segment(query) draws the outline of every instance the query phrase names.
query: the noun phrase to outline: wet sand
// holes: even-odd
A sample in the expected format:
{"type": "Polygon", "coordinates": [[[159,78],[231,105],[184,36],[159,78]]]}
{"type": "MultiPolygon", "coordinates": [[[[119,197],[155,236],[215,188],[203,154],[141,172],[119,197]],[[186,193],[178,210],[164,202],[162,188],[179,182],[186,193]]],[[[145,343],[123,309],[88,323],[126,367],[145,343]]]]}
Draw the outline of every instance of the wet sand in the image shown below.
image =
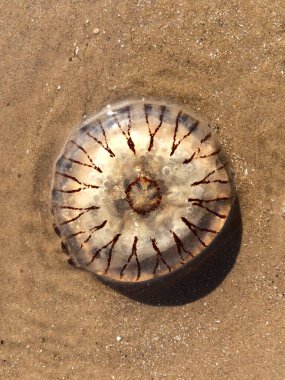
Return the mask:
{"type": "Polygon", "coordinates": [[[52,380],[57,379],[151,379],[155,380],[222,379],[285,379],[284,339],[285,261],[285,210],[285,131],[284,126],[285,106],[285,5],[283,1],[155,1],[58,1],[52,5],[45,0],[35,2],[2,0],[0,6],[0,73],[1,125],[0,129],[1,185],[1,275],[0,377],[4,379],[52,380]],[[61,253],[60,242],[53,230],[50,209],[50,186],[54,164],[70,133],[84,118],[110,102],[138,96],[161,98],[187,105],[213,126],[232,161],[235,172],[239,199],[231,226],[202,272],[187,276],[181,281],[172,278],[166,289],[158,284],[154,289],[117,290],[103,284],[91,274],[69,266],[65,255],[61,253]]]}

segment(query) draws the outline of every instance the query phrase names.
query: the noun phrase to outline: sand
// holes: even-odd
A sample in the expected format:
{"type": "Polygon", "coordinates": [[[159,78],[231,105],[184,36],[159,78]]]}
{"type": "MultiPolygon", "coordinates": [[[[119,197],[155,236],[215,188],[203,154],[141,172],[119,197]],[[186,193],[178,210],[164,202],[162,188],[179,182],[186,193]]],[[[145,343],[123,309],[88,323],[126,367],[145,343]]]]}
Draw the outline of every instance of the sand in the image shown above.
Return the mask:
{"type": "Polygon", "coordinates": [[[120,379],[172,380],[205,379],[285,379],[285,332],[284,328],[285,272],[284,254],[285,250],[285,158],[284,104],[285,94],[285,3],[281,0],[154,1],[146,0],[71,1],[61,0],[51,3],[45,0],[31,1],[2,0],[0,6],[0,88],[1,110],[0,118],[1,198],[1,266],[0,377],[4,379],[52,380],[56,379],[120,379]],[[189,275],[181,282],[175,279],[162,286],[125,292],[108,287],[89,273],[68,266],[66,255],[61,253],[60,242],[53,230],[50,209],[50,186],[54,164],[73,128],[102,106],[114,101],[139,96],[161,98],[187,105],[209,122],[216,131],[232,161],[235,172],[239,199],[232,224],[214,255],[199,273],[189,275]]]}

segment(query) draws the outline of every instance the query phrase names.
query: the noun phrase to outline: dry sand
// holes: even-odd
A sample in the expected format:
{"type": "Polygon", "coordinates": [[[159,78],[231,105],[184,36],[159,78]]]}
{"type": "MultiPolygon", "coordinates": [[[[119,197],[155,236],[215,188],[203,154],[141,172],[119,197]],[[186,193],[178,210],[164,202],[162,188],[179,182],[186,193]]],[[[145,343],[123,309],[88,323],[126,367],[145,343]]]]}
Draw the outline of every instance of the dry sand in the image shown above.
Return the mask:
{"type": "Polygon", "coordinates": [[[68,379],[122,380],[135,379],[157,380],[220,379],[285,379],[285,307],[285,238],[285,143],[285,5],[284,0],[215,0],[180,1],[162,0],[50,1],[0,0],[0,90],[1,226],[1,358],[0,378],[5,379],[51,380],[68,379]],[[139,96],[164,98],[192,107],[215,128],[233,162],[238,190],[241,216],[237,207],[235,221],[221,246],[222,255],[214,257],[203,273],[179,284],[174,281],[166,288],[158,288],[151,293],[144,290],[126,295],[102,284],[90,274],[68,266],[52,227],[49,194],[53,166],[72,128],[82,122],[83,117],[112,101],[139,96]]]}

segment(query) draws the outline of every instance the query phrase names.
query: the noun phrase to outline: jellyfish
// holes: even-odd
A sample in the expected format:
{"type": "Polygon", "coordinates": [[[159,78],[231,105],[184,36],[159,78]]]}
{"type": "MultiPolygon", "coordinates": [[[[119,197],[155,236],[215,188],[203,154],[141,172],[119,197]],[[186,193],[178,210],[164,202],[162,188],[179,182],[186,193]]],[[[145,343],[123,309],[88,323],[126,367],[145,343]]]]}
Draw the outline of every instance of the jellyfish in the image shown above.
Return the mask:
{"type": "Polygon", "coordinates": [[[234,189],[231,170],[221,146],[207,123],[181,107],[164,102],[143,100],[129,100],[105,107],[88,120],[70,136],[55,166],[51,199],[55,230],[62,240],[62,247],[76,266],[86,269],[107,280],[131,283],[150,280],[166,275],[194,262],[196,258],[204,254],[205,250],[220,233],[228,217],[233,203],[234,189]]]}

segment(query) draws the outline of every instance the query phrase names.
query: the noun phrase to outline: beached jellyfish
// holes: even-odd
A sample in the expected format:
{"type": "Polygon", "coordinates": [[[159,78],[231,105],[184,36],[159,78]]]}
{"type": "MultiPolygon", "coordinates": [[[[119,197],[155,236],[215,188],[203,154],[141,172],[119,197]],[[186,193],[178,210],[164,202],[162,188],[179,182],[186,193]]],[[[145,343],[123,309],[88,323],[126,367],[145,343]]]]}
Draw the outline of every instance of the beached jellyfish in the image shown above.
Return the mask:
{"type": "Polygon", "coordinates": [[[125,282],[136,282],[148,280],[168,274],[195,260],[216,237],[221,230],[228,217],[233,199],[233,186],[229,169],[221,148],[207,124],[178,106],[154,101],[138,100],[119,103],[105,108],[86,121],[83,126],[75,131],[68,141],[61,156],[57,162],[54,176],[52,194],[52,208],[55,221],[55,229],[62,239],[64,249],[76,265],[91,271],[107,279],[125,282]]]}

